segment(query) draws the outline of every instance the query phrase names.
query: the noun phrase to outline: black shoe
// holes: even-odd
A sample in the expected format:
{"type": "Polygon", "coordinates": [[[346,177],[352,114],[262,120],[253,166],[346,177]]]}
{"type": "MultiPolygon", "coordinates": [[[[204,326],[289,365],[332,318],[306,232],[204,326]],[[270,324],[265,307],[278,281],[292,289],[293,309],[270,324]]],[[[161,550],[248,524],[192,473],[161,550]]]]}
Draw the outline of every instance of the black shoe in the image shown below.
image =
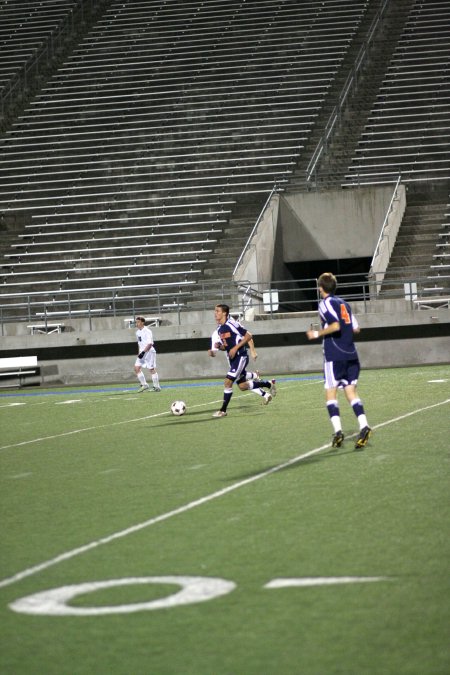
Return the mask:
{"type": "Polygon", "coordinates": [[[344,435],[342,431],[337,431],[333,437],[332,442],[332,448],[337,448],[341,447],[344,440],[344,435]]]}
{"type": "Polygon", "coordinates": [[[367,444],[372,431],[370,427],[366,426],[361,430],[355,443],[355,449],[359,449],[365,447],[367,444]]]}

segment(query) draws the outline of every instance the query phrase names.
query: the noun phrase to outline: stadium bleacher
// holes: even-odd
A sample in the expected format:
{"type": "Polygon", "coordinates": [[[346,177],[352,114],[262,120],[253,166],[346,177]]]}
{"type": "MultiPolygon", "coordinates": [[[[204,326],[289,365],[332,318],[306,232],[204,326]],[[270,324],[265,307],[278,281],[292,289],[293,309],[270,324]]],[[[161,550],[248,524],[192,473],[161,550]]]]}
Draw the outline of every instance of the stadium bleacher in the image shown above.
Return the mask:
{"type": "MultiPolygon", "coordinates": [[[[130,314],[130,300],[145,299],[147,311],[161,313],[163,306],[188,306],[196,289],[212,278],[229,278],[262,205],[273,188],[285,190],[301,161],[308,163],[312,139],[334,103],[332,95],[339,77],[345,82],[353,48],[365,40],[364,21],[383,4],[380,0],[309,0],[275,4],[267,0],[221,2],[132,0],[126,3],[111,1],[93,26],[0,139],[0,223],[13,223],[11,244],[0,259],[0,307],[4,319],[45,312],[113,311],[130,314]]],[[[395,182],[400,173],[405,184],[450,180],[449,123],[450,101],[450,0],[401,0],[405,22],[347,173],[333,178],[344,189],[395,182]]],[[[19,28],[30,15],[29,30],[49,40],[60,31],[58,20],[78,3],[66,0],[52,22],[47,20],[54,3],[17,2],[13,19],[19,28]]],[[[448,276],[448,231],[436,230],[426,244],[431,288],[448,276]]],[[[402,258],[410,259],[413,245],[402,258]]],[[[20,56],[10,48],[12,61],[20,56]]],[[[16,33],[8,22],[8,36],[16,33]]]]}
{"type": "Polygon", "coordinates": [[[345,179],[344,185],[375,184],[395,181],[400,173],[404,183],[427,180],[450,180],[450,3],[446,0],[430,0],[426,2],[417,0],[414,4],[394,53],[345,179]]]}
{"type": "MultiPolygon", "coordinates": [[[[155,3],[136,0],[125,4],[114,2],[3,137],[0,144],[0,213],[26,224],[1,266],[1,305],[19,305],[67,295],[87,301],[105,300],[105,289],[117,299],[132,293],[147,295],[157,286],[175,297],[196,285],[226,234],[241,244],[245,234],[229,224],[237,203],[246,197],[262,203],[274,185],[285,186],[328,94],[329,88],[368,8],[370,0],[309,0],[303,3],[283,3],[275,8],[268,0],[218,2],[155,3]]],[[[122,310],[130,312],[126,300],[122,310]]]]}

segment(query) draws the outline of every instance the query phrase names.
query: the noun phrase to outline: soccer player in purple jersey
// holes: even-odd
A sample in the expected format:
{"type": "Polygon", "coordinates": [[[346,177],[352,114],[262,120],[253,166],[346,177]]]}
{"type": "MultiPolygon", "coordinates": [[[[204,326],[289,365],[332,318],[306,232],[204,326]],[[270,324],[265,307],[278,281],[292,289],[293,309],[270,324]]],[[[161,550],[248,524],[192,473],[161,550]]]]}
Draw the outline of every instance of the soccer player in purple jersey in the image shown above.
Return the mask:
{"type": "MultiPolygon", "coordinates": [[[[244,391],[248,390],[262,397],[264,405],[268,405],[276,394],[275,380],[267,381],[246,379],[246,368],[249,361],[247,346],[252,339],[252,334],[229,314],[229,307],[225,304],[217,304],[214,313],[217,326],[218,341],[214,345],[215,350],[226,351],[229,363],[229,367],[224,384],[224,396],[221,409],[213,414],[213,417],[225,417],[227,413],[227,408],[232,396],[233,383],[237,384],[240,390],[244,391]],[[263,388],[268,388],[270,392],[265,392],[263,388]]],[[[213,356],[212,350],[208,352],[213,356]]]]}
{"type": "Polygon", "coordinates": [[[355,445],[355,450],[365,447],[371,434],[371,429],[368,424],[363,405],[356,392],[360,366],[358,355],[354,341],[354,334],[361,331],[349,304],[341,298],[335,295],[337,284],[335,276],[330,273],[323,273],[318,280],[318,287],[321,298],[319,305],[319,312],[321,323],[321,330],[308,330],[306,334],[309,340],[323,338],[325,389],[327,409],[334,432],[332,443],[332,448],[339,448],[342,444],[344,439],[337,396],[338,387],[343,389],[347,400],[351,406],[358,420],[360,430],[355,445]]]}

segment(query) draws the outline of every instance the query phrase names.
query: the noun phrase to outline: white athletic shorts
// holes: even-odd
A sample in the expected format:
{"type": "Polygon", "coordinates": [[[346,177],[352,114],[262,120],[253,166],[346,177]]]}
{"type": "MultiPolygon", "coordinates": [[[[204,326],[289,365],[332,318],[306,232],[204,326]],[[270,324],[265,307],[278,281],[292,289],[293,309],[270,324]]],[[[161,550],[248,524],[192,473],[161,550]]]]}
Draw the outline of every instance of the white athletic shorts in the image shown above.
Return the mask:
{"type": "Polygon", "coordinates": [[[141,359],[137,358],[136,357],[135,366],[139,366],[144,367],[150,369],[156,369],[156,351],[153,347],[143,356],[145,357],[141,359]]]}

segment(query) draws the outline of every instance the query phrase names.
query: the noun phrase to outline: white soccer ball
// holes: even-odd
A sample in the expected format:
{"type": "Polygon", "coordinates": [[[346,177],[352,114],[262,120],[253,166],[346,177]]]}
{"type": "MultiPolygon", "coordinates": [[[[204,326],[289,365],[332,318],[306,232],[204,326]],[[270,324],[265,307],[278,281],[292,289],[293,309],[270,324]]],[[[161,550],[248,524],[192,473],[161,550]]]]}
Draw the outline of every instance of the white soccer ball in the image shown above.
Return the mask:
{"type": "Polygon", "coordinates": [[[173,415],[178,416],[184,415],[186,411],[186,406],[185,402],[181,401],[177,400],[179,401],[174,401],[171,405],[171,411],[173,415]]]}

